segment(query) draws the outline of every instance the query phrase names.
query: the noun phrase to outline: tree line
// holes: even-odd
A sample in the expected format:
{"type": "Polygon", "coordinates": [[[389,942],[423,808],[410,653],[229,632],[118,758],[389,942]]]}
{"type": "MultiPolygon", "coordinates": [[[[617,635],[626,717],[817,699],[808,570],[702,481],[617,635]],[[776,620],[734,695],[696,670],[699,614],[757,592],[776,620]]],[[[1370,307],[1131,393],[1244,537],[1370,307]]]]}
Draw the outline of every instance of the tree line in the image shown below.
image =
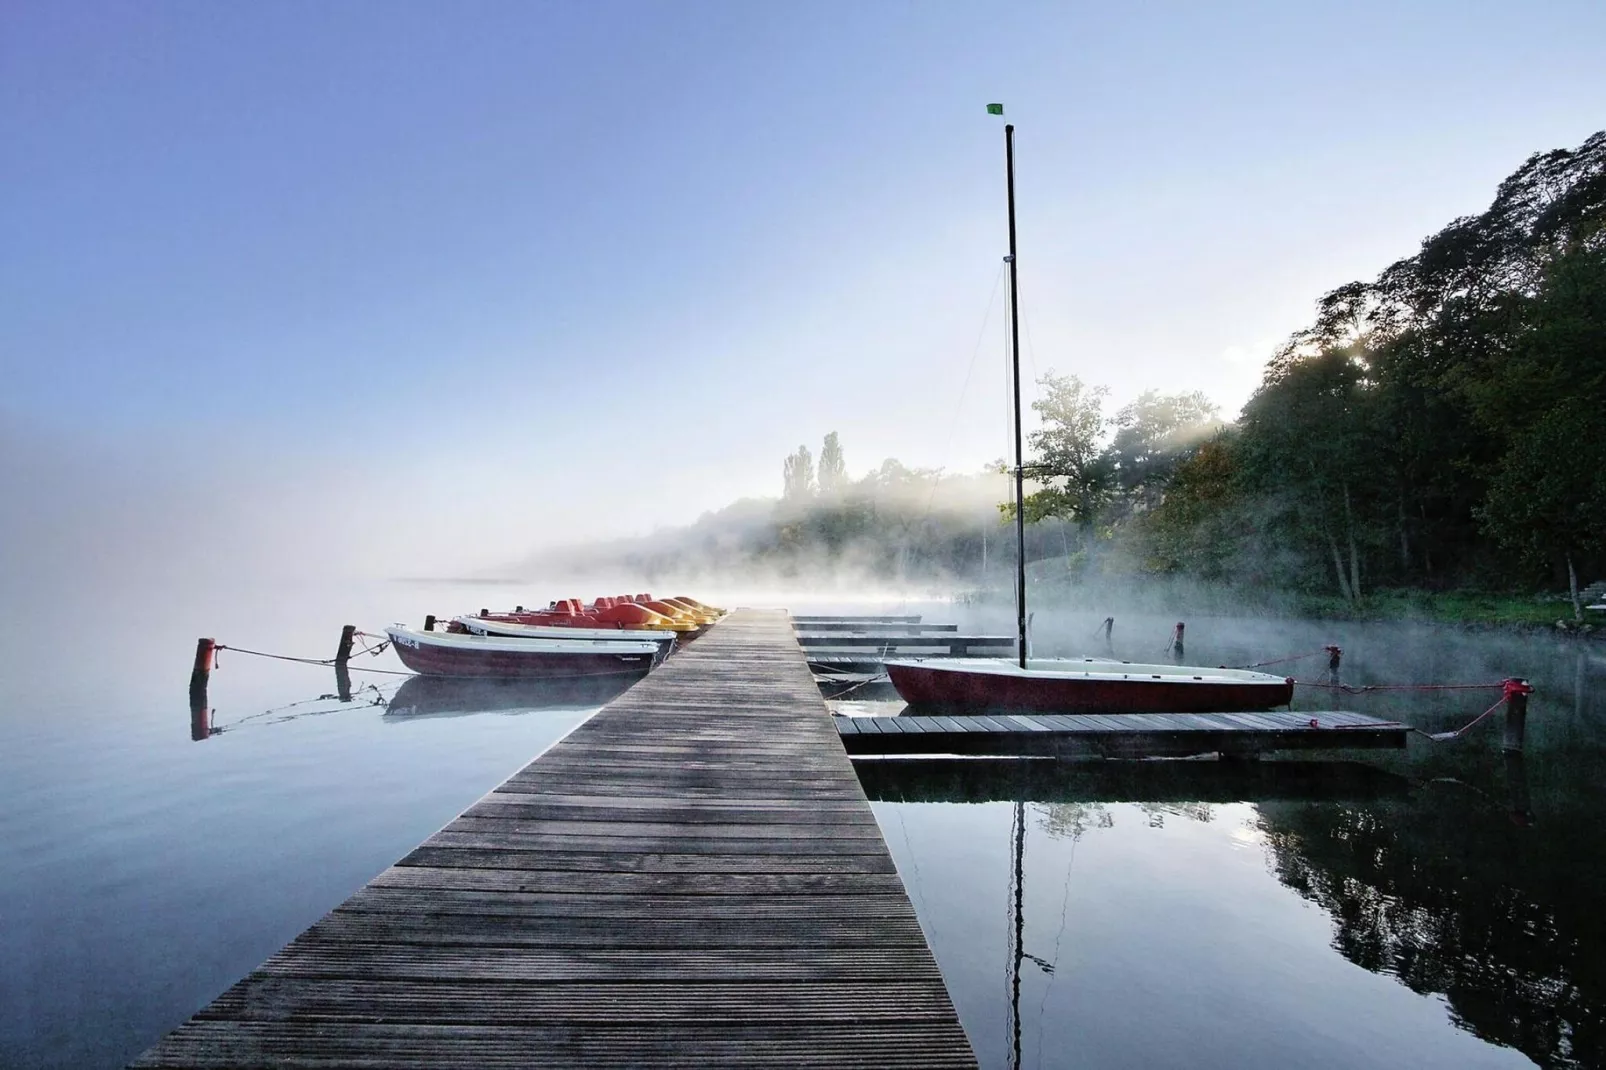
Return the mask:
{"type": "Polygon", "coordinates": [[[1143,528],[1148,567],[1234,581],[1325,587],[1353,601],[1375,586],[1530,586],[1565,580],[1577,601],[1578,577],[1600,572],[1606,555],[1606,131],[1572,149],[1536,154],[1503,182],[1487,211],[1452,222],[1372,280],[1352,282],[1322,297],[1314,322],[1291,338],[1270,360],[1263,381],[1234,425],[1207,439],[1177,466],[1143,528]]]}
{"type": "MultiPolygon", "coordinates": [[[[1111,414],[1107,389],[1061,373],[1042,377],[1026,469],[1027,560],[1068,579],[1161,574],[1235,589],[1307,592],[1357,602],[1382,588],[1523,589],[1567,584],[1576,595],[1581,582],[1606,577],[1606,131],[1576,147],[1533,155],[1500,185],[1487,211],[1450,222],[1372,280],[1351,282],[1321,297],[1313,321],[1270,356],[1261,385],[1230,423],[1202,393],[1149,392],[1111,414]]],[[[1003,463],[959,477],[889,459],[857,478],[850,477],[839,435],[830,433],[816,456],[805,444],[784,459],[779,503],[744,502],[703,518],[678,540],[659,539],[636,555],[656,571],[749,567],[801,577],[817,566],[853,566],[875,577],[1004,584],[1014,565],[1010,479],[1003,463]]]]}

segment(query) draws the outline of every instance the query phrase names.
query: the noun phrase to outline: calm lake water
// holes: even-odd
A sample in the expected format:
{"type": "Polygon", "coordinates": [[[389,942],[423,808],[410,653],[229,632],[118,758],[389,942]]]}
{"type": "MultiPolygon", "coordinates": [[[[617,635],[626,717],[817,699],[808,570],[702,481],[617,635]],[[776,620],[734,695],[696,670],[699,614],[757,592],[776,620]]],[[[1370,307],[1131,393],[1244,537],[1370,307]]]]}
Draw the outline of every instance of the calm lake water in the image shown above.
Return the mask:
{"type": "MultiPolygon", "coordinates": [[[[1347,762],[1338,757],[1235,768],[1215,763],[862,763],[879,822],[984,1067],[1599,1066],[1606,1062],[1606,825],[1606,650],[1537,638],[1456,635],[1406,627],[1189,620],[1189,660],[1235,665],[1342,643],[1346,683],[1485,683],[1520,674],[1535,682],[1526,755],[1514,764],[1500,753],[1498,715],[1457,743],[1413,742],[1410,751],[1347,762]]],[[[224,653],[210,689],[218,734],[193,743],[185,688],[195,637],[208,634],[229,645],[326,658],[344,622],[362,626],[545,597],[545,592],[389,583],[344,591],[279,589],[219,606],[204,598],[160,610],[135,599],[96,608],[108,634],[84,641],[82,607],[0,620],[4,657],[0,708],[0,1066],[119,1067],[587,716],[586,705],[473,709],[407,701],[408,712],[388,710],[398,677],[356,675],[371,688],[339,703],[329,670],[224,653]]],[[[1466,723],[1495,699],[1489,692],[1300,696],[1297,707],[1371,709],[1436,732],[1466,723]]],[[[1103,653],[1095,614],[1038,612],[1033,637],[1041,654],[1103,653]]],[[[1129,659],[1157,657],[1171,621],[1118,617],[1114,652],[1129,659]]],[[[1007,633],[1009,611],[916,604],[904,610],[1007,633]]],[[[838,705],[845,712],[895,712],[902,704],[859,695],[838,705]]],[[[1318,659],[1286,667],[1311,680],[1318,659]]],[[[359,664],[396,670],[390,655],[359,664]]]]}

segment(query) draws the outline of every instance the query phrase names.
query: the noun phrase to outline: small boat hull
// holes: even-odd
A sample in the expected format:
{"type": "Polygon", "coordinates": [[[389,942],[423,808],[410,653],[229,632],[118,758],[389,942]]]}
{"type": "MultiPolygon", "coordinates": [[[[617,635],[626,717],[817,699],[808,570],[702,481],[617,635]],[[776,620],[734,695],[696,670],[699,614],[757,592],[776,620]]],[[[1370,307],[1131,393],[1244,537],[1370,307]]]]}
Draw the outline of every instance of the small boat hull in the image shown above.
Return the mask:
{"type": "Polygon", "coordinates": [[[523,639],[429,632],[415,632],[400,628],[387,629],[398,658],[413,672],[433,676],[555,679],[614,676],[635,678],[646,674],[664,659],[663,648],[657,642],[523,639]]]}
{"type": "Polygon", "coordinates": [[[547,625],[531,625],[474,616],[460,616],[451,621],[451,632],[515,638],[571,640],[584,639],[607,641],[629,640],[656,643],[665,657],[672,652],[676,639],[674,631],[605,629],[547,625]]]}
{"type": "Polygon", "coordinates": [[[1178,666],[1142,665],[1103,661],[1033,661],[1025,671],[1012,661],[989,659],[888,660],[886,670],[900,697],[913,706],[953,711],[1004,710],[1075,714],[1222,712],[1265,710],[1290,703],[1293,694],[1293,680],[1250,671],[1178,666]]]}

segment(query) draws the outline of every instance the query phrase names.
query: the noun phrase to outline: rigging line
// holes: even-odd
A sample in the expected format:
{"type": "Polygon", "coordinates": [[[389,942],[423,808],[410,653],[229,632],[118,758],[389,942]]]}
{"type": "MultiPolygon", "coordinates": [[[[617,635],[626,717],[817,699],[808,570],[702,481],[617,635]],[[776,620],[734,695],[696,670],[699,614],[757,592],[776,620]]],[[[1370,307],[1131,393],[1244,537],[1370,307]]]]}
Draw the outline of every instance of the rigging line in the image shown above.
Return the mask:
{"type": "Polygon", "coordinates": [[[904,819],[901,804],[895,803],[893,805],[897,814],[915,882],[916,893],[921,905],[920,915],[930,917],[924,898],[923,886],[918,865],[904,819]]]}
{"type": "Polygon", "coordinates": [[[941,456],[944,462],[933,482],[925,514],[929,517],[937,488],[951,454],[953,442],[964,403],[990,320],[993,307],[996,302],[1004,272],[1004,266],[1001,262],[995,277],[989,298],[963,383],[953,417],[950,422],[947,439],[941,456]]]}
{"type": "MultiPolygon", "coordinates": [[[[1066,929],[1071,875],[1077,846],[1080,838],[1080,831],[1073,834],[1065,878],[1059,926],[1054,943],[1054,951],[1051,961],[1058,968],[1062,941],[1066,929]]],[[[1037,1065],[1041,1067],[1042,1057],[1042,1039],[1043,1021],[1047,1000],[1058,975],[1057,969],[1048,976],[1040,1004],[1037,1025],[1036,1045],[1037,1065]]]]}
{"type": "Polygon", "coordinates": [[[1021,1070],[1021,1027],[1019,1002],[1021,986],[1021,967],[1024,957],[1024,863],[1026,823],[1023,800],[1014,803],[1014,907],[1015,911],[1011,1003],[1013,1017],[1011,1070],[1021,1070]]]}
{"type": "Polygon", "coordinates": [[[1033,371],[1034,382],[1041,379],[1041,373],[1035,361],[1035,350],[1030,329],[1029,317],[1025,311],[1023,302],[1021,317],[1024,336],[1027,342],[1027,351],[1028,359],[1033,371]]]}
{"type": "MultiPolygon", "coordinates": [[[[1004,978],[1004,1006],[1006,1019],[1004,1032],[1007,1038],[1012,1029],[1011,1007],[1009,998],[1010,988],[1010,972],[1007,964],[1014,958],[1013,934],[1014,870],[1012,863],[1006,890],[1006,968],[1004,978]]],[[[1015,811],[1012,805],[1009,835],[1009,840],[1011,847],[1011,863],[1013,862],[1013,845],[1015,837],[1015,811]]]]}

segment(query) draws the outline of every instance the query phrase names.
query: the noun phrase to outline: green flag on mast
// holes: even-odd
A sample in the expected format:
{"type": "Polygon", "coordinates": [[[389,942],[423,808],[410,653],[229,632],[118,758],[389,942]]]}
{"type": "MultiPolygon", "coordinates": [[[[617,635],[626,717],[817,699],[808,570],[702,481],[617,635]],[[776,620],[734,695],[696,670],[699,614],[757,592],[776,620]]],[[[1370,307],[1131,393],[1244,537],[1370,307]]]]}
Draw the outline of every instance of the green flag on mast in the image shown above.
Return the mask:
{"type": "Polygon", "coordinates": [[[988,114],[1001,116],[1005,113],[1002,103],[990,103],[986,105],[988,114]]]}

